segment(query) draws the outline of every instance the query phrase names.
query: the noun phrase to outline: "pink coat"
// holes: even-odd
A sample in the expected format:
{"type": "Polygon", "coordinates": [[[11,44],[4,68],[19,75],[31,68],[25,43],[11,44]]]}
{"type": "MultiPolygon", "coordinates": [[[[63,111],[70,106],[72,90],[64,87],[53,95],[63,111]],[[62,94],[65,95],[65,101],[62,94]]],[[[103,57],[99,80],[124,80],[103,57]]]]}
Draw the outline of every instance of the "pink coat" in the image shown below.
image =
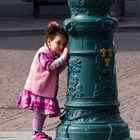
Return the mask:
{"type": "Polygon", "coordinates": [[[47,65],[55,59],[55,57],[49,49],[45,45],[39,49],[34,57],[30,70],[28,77],[25,84],[24,89],[27,90],[32,91],[34,93],[43,97],[52,98],[56,98],[57,94],[58,87],[59,75],[59,70],[58,68],[52,71],[49,71],[47,68],[47,66],[44,68],[39,61],[39,54],[42,52],[47,54],[47,58],[48,62],[45,64],[47,65]]]}

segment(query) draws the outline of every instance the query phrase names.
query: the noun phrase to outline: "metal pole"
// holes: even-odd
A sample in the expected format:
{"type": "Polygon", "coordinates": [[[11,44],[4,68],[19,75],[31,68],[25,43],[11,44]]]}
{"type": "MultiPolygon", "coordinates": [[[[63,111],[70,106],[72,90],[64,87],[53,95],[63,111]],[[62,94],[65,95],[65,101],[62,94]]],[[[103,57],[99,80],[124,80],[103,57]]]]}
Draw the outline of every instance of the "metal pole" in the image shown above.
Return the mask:
{"type": "Polygon", "coordinates": [[[69,34],[69,54],[68,73],[67,90],[66,94],[67,98],[65,104],[66,109],[66,113],[61,123],[57,128],[56,136],[55,140],[131,140],[129,133],[128,125],[124,122],[120,116],[119,111],[119,103],[118,98],[116,77],[115,66],[115,50],[113,42],[113,34],[117,26],[117,20],[110,16],[110,8],[113,0],[67,0],[71,11],[71,17],[64,22],[64,26],[66,30],[69,34]]]}

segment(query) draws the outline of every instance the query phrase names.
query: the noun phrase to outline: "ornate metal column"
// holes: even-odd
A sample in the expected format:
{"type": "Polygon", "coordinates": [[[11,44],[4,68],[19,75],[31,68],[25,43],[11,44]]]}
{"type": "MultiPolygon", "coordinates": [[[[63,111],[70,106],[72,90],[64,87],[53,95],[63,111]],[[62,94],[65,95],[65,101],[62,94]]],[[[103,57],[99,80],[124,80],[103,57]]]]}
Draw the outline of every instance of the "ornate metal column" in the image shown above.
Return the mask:
{"type": "Polygon", "coordinates": [[[68,69],[68,73],[67,90],[66,94],[67,98],[65,104],[66,110],[67,108],[66,114],[61,123],[57,128],[56,136],[55,140],[132,140],[129,135],[129,130],[127,125],[122,119],[119,114],[119,103],[118,98],[115,68],[115,51],[113,41],[113,33],[117,26],[117,20],[110,16],[110,8],[113,0],[67,0],[71,11],[71,18],[65,20],[64,25],[65,29],[69,34],[69,56],[70,54],[68,69]]]}

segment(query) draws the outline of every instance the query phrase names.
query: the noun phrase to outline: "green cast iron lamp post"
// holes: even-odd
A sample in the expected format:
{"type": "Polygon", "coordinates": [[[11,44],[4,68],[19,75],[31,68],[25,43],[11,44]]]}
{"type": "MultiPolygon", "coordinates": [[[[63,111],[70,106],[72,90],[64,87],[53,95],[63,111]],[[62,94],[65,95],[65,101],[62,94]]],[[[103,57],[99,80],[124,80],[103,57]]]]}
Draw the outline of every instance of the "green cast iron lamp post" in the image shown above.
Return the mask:
{"type": "Polygon", "coordinates": [[[55,140],[132,140],[130,137],[128,126],[121,118],[119,112],[119,103],[118,98],[116,77],[115,68],[115,51],[113,41],[113,34],[117,26],[117,20],[110,16],[110,8],[113,0],[67,0],[71,11],[71,18],[65,20],[64,25],[65,29],[69,34],[69,56],[70,56],[68,64],[68,76],[66,98],[65,106],[67,111],[60,125],[58,125],[55,140]]]}

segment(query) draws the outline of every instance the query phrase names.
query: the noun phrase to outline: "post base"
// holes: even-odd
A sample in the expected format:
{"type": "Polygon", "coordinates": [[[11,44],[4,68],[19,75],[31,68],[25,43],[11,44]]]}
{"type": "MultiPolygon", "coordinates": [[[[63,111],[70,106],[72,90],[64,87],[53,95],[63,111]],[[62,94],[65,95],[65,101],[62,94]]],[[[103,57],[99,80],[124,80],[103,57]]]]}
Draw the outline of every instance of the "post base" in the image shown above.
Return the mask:
{"type": "Polygon", "coordinates": [[[59,125],[57,129],[57,132],[55,140],[133,140],[130,137],[129,130],[127,124],[125,122],[119,123],[111,123],[113,122],[106,124],[91,124],[85,123],[87,124],[81,123],[83,124],[76,123],[72,123],[68,121],[67,121],[62,124],[59,125]]]}

